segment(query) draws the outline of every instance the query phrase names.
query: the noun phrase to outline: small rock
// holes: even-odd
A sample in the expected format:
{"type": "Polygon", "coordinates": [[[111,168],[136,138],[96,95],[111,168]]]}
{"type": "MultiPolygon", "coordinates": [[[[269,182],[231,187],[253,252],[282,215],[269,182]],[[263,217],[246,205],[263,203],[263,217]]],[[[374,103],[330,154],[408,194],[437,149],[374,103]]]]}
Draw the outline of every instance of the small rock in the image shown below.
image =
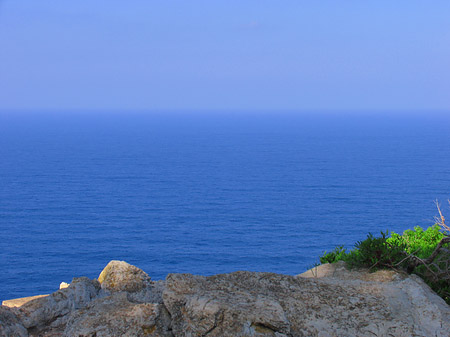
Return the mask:
{"type": "Polygon", "coordinates": [[[59,289],[63,289],[69,287],[70,284],[69,284],[65,282],[61,282],[59,288],[59,289]]]}

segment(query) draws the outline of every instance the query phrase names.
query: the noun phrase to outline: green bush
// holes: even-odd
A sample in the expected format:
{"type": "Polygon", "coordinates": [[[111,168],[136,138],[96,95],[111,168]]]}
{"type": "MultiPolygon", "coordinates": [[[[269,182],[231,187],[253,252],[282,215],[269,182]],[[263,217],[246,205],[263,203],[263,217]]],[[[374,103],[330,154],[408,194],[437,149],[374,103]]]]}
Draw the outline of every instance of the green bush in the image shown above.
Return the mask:
{"type": "Polygon", "coordinates": [[[415,227],[414,230],[407,230],[401,235],[396,233],[392,233],[390,238],[388,238],[388,242],[392,244],[397,246],[404,245],[406,253],[413,254],[420,258],[427,258],[434,250],[437,245],[444,237],[444,235],[441,231],[439,225],[435,225],[424,230],[419,226],[415,227]]]}
{"type": "Polygon", "coordinates": [[[374,271],[383,268],[387,268],[395,266],[398,263],[404,258],[404,246],[399,244],[399,246],[390,244],[387,239],[388,233],[381,232],[381,237],[375,237],[369,233],[366,240],[356,242],[355,248],[347,255],[346,260],[351,267],[367,267],[374,271]]]}
{"type": "Polygon", "coordinates": [[[333,251],[329,252],[329,253],[325,251],[323,255],[323,256],[320,257],[320,262],[321,264],[330,263],[334,263],[338,261],[343,260],[346,254],[347,254],[345,248],[344,250],[344,246],[337,246],[333,251]]]}
{"type": "Polygon", "coordinates": [[[410,254],[422,259],[428,258],[439,243],[445,236],[441,231],[439,225],[435,225],[424,230],[420,227],[415,227],[414,230],[407,230],[402,235],[395,233],[381,232],[381,237],[375,237],[370,233],[365,240],[357,242],[354,249],[347,252],[344,246],[339,246],[330,252],[325,252],[320,258],[320,263],[334,263],[338,261],[345,261],[350,268],[369,268],[370,271],[375,271],[381,269],[394,269],[412,272],[423,278],[428,285],[450,304],[450,284],[448,276],[450,272],[449,269],[450,254],[448,248],[450,248],[450,244],[443,245],[448,250],[442,250],[435,259],[436,263],[425,265],[420,265],[410,270],[410,254]]]}

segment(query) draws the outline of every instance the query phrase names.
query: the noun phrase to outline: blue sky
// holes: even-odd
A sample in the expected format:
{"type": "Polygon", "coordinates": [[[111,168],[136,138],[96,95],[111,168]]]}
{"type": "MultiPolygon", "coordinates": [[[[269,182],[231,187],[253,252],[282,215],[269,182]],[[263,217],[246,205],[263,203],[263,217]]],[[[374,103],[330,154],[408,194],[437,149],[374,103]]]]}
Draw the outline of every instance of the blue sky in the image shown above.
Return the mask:
{"type": "Polygon", "coordinates": [[[398,110],[450,110],[450,1],[255,1],[224,1],[76,0],[0,0],[0,110],[253,110],[398,110]]]}

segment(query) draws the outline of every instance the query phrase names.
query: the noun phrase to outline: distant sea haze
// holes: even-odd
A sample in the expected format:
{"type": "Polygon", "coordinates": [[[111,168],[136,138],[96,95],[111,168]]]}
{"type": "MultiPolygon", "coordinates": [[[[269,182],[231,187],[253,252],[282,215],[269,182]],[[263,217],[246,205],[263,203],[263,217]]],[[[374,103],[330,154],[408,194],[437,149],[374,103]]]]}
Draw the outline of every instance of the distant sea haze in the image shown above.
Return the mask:
{"type": "Polygon", "coordinates": [[[241,270],[264,271],[296,275],[313,266],[323,252],[339,245],[350,247],[369,232],[376,234],[387,229],[400,232],[418,225],[426,227],[432,224],[436,211],[433,201],[438,198],[450,218],[450,210],[446,201],[450,196],[450,118],[443,116],[377,116],[250,114],[216,114],[206,115],[184,114],[39,114],[31,115],[0,114],[0,290],[1,300],[56,291],[61,281],[70,282],[73,277],[83,275],[94,278],[111,259],[124,260],[143,269],[154,279],[162,279],[170,272],[186,272],[205,275],[241,270]]]}

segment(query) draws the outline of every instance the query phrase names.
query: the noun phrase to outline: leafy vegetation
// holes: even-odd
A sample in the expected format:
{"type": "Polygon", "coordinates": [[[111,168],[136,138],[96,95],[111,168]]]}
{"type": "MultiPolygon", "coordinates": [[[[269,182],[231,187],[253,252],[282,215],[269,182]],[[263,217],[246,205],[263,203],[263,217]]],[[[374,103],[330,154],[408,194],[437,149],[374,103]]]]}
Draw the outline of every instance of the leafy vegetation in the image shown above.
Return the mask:
{"type": "Polygon", "coordinates": [[[345,260],[344,259],[346,255],[347,254],[345,249],[344,246],[337,246],[333,251],[328,253],[324,252],[323,256],[320,257],[320,262],[321,264],[330,263],[334,263],[341,260],[345,260]]]}
{"type": "Polygon", "coordinates": [[[442,225],[437,224],[424,230],[420,227],[415,227],[414,230],[407,230],[402,234],[381,232],[381,236],[377,237],[369,234],[365,240],[357,242],[354,249],[348,251],[342,246],[336,247],[333,251],[324,253],[320,258],[320,263],[334,263],[338,261],[345,261],[350,268],[369,268],[370,271],[375,271],[381,269],[394,269],[416,274],[423,278],[428,285],[435,291],[450,305],[450,237],[442,231],[442,225]]]}

